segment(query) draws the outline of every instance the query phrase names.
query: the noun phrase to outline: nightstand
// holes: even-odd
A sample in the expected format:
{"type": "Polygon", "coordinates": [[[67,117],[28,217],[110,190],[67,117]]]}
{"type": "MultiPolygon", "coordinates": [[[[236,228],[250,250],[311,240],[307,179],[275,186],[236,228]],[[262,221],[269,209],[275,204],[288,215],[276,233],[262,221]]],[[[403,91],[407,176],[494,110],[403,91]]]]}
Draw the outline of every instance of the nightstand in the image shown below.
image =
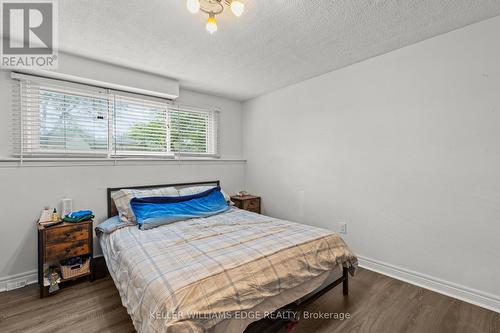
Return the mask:
{"type": "Polygon", "coordinates": [[[235,196],[231,196],[231,201],[233,201],[234,202],[236,207],[253,212],[260,214],[261,212],[261,198],[257,196],[249,195],[242,196],[236,195],[235,196]]]}
{"type": "MultiPolygon", "coordinates": [[[[51,227],[45,227],[38,225],[38,281],[40,288],[40,297],[42,298],[49,295],[49,287],[43,273],[51,266],[60,266],[60,261],[66,259],[77,256],[83,257],[91,260],[93,256],[93,237],[92,220],[78,223],[69,223],[65,222],[51,227]]],[[[59,285],[60,288],[64,283],[84,277],[91,278],[91,267],[88,272],[66,279],[61,278],[59,285]]]]}

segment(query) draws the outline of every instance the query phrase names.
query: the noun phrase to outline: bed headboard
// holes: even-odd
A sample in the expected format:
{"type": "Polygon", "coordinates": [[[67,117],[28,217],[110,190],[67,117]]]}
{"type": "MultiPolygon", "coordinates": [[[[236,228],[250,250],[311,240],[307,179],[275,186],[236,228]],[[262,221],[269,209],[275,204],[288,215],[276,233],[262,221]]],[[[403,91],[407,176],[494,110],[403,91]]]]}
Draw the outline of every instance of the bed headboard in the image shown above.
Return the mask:
{"type": "Polygon", "coordinates": [[[181,188],[195,186],[209,186],[211,185],[216,186],[220,186],[220,180],[214,181],[207,181],[201,182],[183,183],[167,184],[157,185],[135,186],[124,186],[111,188],[107,188],[107,209],[108,219],[118,214],[115,204],[111,197],[112,193],[118,191],[122,189],[134,189],[138,190],[145,189],[150,189],[166,187],[172,187],[181,188]]]}

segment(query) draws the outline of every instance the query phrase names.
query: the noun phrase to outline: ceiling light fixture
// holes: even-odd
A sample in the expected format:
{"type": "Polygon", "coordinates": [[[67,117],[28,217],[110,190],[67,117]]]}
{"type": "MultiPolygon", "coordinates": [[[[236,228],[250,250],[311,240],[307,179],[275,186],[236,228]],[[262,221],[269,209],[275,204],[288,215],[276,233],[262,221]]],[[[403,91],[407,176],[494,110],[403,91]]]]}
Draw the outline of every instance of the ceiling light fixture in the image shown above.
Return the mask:
{"type": "Polygon", "coordinates": [[[209,15],[208,20],[206,24],[206,30],[211,34],[217,31],[217,24],[216,15],[220,14],[225,10],[225,6],[229,6],[232,12],[235,16],[239,17],[243,14],[244,10],[244,5],[241,1],[237,0],[187,0],[186,5],[189,12],[195,14],[201,11],[209,15]]]}
{"type": "Polygon", "coordinates": [[[188,11],[192,12],[190,13],[196,14],[200,9],[200,4],[199,0],[187,0],[186,6],[187,6],[188,11]]]}
{"type": "Polygon", "coordinates": [[[243,13],[244,9],[244,5],[242,2],[235,0],[233,0],[230,5],[231,10],[235,16],[240,17],[243,13]]]}
{"type": "Polygon", "coordinates": [[[213,13],[210,13],[209,16],[206,26],[206,30],[211,34],[212,34],[217,31],[218,27],[217,26],[217,22],[213,13]]]}

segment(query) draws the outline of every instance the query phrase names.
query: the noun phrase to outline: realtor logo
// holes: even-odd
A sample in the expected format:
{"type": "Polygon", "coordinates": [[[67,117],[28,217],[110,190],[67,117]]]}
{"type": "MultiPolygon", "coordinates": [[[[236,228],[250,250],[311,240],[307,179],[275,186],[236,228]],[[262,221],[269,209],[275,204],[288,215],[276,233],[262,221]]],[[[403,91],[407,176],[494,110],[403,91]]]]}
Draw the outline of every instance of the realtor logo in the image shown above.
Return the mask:
{"type": "Polygon", "coordinates": [[[40,1],[35,0],[27,1],[0,0],[2,12],[1,13],[2,22],[1,27],[2,42],[1,57],[1,67],[10,68],[57,68],[57,63],[56,44],[57,40],[56,27],[56,3],[50,0],[40,1]]]}

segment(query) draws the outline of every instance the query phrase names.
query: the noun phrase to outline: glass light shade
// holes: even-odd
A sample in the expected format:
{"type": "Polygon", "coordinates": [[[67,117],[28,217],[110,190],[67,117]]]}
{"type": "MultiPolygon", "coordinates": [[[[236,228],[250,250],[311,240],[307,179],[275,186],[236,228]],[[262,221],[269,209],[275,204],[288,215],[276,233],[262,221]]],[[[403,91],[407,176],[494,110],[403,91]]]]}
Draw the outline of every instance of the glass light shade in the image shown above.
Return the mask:
{"type": "Polygon", "coordinates": [[[218,27],[217,26],[217,22],[214,15],[210,15],[207,22],[206,26],[206,30],[211,34],[215,33],[216,32],[218,27]]]}
{"type": "Polygon", "coordinates": [[[241,2],[237,0],[233,0],[230,6],[231,10],[235,16],[239,17],[243,14],[244,10],[244,4],[241,2]]]}
{"type": "Polygon", "coordinates": [[[187,0],[186,4],[187,8],[191,13],[196,14],[200,9],[200,4],[199,0],[187,0]]]}

